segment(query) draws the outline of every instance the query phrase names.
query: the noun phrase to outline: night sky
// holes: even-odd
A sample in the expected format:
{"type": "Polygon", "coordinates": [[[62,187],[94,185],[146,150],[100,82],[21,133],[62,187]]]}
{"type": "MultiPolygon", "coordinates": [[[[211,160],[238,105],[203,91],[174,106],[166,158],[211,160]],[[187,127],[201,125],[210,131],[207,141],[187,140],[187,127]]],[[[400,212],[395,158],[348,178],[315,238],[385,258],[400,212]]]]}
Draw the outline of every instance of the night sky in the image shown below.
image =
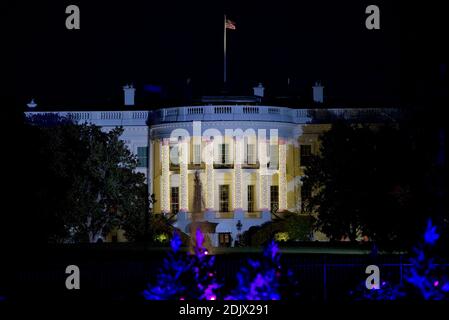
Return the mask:
{"type": "MultiPolygon", "coordinates": [[[[409,7],[398,1],[375,1],[381,11],[381,30],[372,31],[365,28],[365,8],[371,1],[249,1],[136,1],[66,1],[49,1],[20,1],[4,10],[10,19],[1,21],[9,28],[8,38],[11,42],[12,63],[14,102],[24,105],[32,96],[42,105],[52,106],[71,105],[74,110],[78,106],[120,103],[122,95],[121,85],[133,82],[139,91],[146,84],[159,84],[169,87],[180,87],[190,78],[194,95],[217,94],[222,87],[223,69],[223,13],[237,23],[237,31],[228,31],[228,77],[232,94],[252,94],[251,88],[259,82],[263,82],[269,95],[285,94],[288,77],[291,82],[291,91],[308,99],[313,81],[322,80],[326,96],[337,103],[395,106],[402,102],[418,85],[412,76],[424,72],[418,67],[435,54],[435,64],[445,56],[429,43],[416,43],[429,39],[426,33],[438,28],[443,22],[433,18],[430,25],[413,16],[409,7]],[[70,4],[79,5],[81,13],[81,30],[66,30],[65,25],[65,7],[70,4]],[[424,48],[425,56],[416,52],[424,48]]],[[[422,15],[442,14],[431,8],[423,8],[422,15]]]]}

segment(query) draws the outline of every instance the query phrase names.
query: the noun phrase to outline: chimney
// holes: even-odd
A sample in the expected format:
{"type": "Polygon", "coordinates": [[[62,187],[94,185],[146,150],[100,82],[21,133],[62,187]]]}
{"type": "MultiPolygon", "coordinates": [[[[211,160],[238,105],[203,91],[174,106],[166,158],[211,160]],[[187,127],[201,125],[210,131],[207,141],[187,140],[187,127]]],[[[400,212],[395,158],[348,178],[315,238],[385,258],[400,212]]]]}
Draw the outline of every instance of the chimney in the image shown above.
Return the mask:
{"type": "Polygon", "coordinates": [[[321,82],[315,82],[315,85],[311,88],[313,88],[313,101],[319,103],[323,103],[324,101],[324,96],[323,91],[324,87],[321,84],[321,82]]]}
{"type": "Polygon", "coordinates": [[[135,103],[135,88],[132,86],[134,85],[127,85],[123,87],[124,95],[124,105],[127,106],[133,106],[135,103]]]}
{"type": "Polygon", "coordinates": [[[264,97],[264,89],[265,89],[262,84],[263,83],[259,83],[257,87],[253,87],[253,95],[259,97],[264,97]]]}
{"type": "Polygon", "coordinates": [[[37,107],[37,105],[34,100],[35,99],[31,99],[31,101],[27,104],[28,108],[29,108],[33,109],[37,107]]]}

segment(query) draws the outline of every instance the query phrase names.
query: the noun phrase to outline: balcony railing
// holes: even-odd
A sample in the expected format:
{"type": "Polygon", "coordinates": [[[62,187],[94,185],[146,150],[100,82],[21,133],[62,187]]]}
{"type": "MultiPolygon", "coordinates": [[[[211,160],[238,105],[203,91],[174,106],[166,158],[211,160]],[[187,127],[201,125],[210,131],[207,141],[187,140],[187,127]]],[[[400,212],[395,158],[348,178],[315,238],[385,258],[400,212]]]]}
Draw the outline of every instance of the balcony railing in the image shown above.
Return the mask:
{"type": "Polygon", "coordinates": [[[200,170],[205,169],[205,164],[206,163],[202,162],[197,164],[193,163],[189,163],[188,165],[188,169],[191,170],[200,170]]]}
{"type": "Polygon", "coordinates": [[[262,212],[258,211],[253,211],[255,212],[245,212],[245,218],[252,219],[258,219],[262,218],[262,212]]]}
{"type": "Polygon", "coordinates": [[[217,212],[216,214],[216,218],[221,219],[233,219],[234,217],[234,212],[217,212]]]}
{"type": "Polygon", "coordinates": [[[247,169],[258,169],[260,168],[260,164],[259,161],[255,161],[254,163],[244,163],[242,164],[242,168],[247,169]]]}
{"type": "Polygon", "coordinates": [[[233,169],[234,167],[234,163],[219,163],[215,162],[213,165],[213,168],[216,169],[233,169]]]}
{"type": "Polygon", "coordinates": [[[204,106],[186,106],[170,108],[164,108],[153,111],[142,110],[130,111],[71,111],[65,112],[54,111],[50,112],[40,111],[32,111],[26,112],[26,116],[35,116],[56,115],[70,119],[79,123],[90,123],[100,125],[147,125],[148,120],[151,124],[185,121],[218,121],[223,120],[246,121],[260,121],[285,122],[298,124],[315,123],[329,123],[332,119],[341,118],[348,120],[359,120],[364,122],[373,121],[388,122],[395,121],[401,116],[401,110],[397,108],[359,108],[301,109],[294,109],[286,107],[262,106],[232,105],[206,105],[204,106]]]}
{"type": "MultiPolygon", "coordinates": [[[[189,212],[184,215],[182,215],[183,219],[185,219],[197,221],[202,221],[206,219],[207,219],[205,212],[195,213],[194,213],[189,212]]],[[[235,219],[236,217],[234,211],[229,211],[231,212],[215,212],[212,217],[216,219],[235,219]]],[[[245,211],[244,214],[244,218],[247,219],[261,219],[262,217],[262,212],[258,211],[250,212],[245,211]]],[[[180,219],[181,215],[180,214],[176,214],[168,213],[166,216],[176,220],[180,219]]]]}

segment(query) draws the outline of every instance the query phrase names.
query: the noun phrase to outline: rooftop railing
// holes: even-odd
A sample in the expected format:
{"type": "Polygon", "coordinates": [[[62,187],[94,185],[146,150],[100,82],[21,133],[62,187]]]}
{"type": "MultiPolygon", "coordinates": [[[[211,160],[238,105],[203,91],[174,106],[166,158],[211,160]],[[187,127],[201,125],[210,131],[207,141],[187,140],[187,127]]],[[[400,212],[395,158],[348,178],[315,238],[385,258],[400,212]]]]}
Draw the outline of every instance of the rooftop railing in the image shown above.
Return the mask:
{"type": "Polygon", "coordinates": [[[356,109],[342,108],[318,109],[294,109],[285,107],[267,106],[257,106],[237,105],[233,106],[225,105],[207,105],[203,106],[190,106],[159,109],[154,111],[137,110],[135,111],[92,111],[46,112],[32,111],[26,112],[26,116],[43,116],[48,115],[64,117],[77,122],[82,123],[86,122],[104,126],[113,125],[147,125],[147,123],[155,124],[175,122],[204,121],[258,121],[281,122],[301,124],[314,123],[327,123],[338,118],[355,121],[384,121],[388,122],[395,121],[400,115],[400,110],[391,108],[360,108],[356,109]]]}

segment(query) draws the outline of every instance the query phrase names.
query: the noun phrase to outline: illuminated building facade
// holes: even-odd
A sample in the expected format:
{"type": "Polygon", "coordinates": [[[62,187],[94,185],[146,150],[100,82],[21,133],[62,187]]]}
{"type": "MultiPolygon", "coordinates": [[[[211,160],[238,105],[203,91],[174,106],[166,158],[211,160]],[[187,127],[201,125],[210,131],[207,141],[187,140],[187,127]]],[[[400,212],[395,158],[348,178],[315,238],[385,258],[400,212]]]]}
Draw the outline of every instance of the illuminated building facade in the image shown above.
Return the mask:
{"type": "MultiPolygon", "coordinates": [[[[86,122],[100,126],[106,131],[121,125],[125,130],[121,137],[128,147],[138,158],[138,171],[145,174],[150,194],[154,194],[157,201],[154,206],[154,212],[170,216],[175,215],[175,226],[188,234],[192,223],[207,223],[211,228],[208,232],[213,246],[232,246],[239,235],[251,227],[265,223],[287,211],[301,213],[302,207],[302,197],[310,191],[302,183],[304,168],[310,161],[310,156],[319,151],[319,135],[330,128],[333,119],[340,118],[355,122],[363,122],[394,116],[395,109],[297,109],[279,106],[266,106],[243,101],[239,104],[210,104],[165,108],[154,110],[52,112],[80,123],[86,122]],[[200,189],[200,201],[195,196],[195,191],[200,189]]],[[[113,236],[125,242],[122,232],[113,236]]],[[[29,111],[29,115],[48,112],[29,111]]],[[[315,239],[320,239],[318,234],[315,239]]]]}

